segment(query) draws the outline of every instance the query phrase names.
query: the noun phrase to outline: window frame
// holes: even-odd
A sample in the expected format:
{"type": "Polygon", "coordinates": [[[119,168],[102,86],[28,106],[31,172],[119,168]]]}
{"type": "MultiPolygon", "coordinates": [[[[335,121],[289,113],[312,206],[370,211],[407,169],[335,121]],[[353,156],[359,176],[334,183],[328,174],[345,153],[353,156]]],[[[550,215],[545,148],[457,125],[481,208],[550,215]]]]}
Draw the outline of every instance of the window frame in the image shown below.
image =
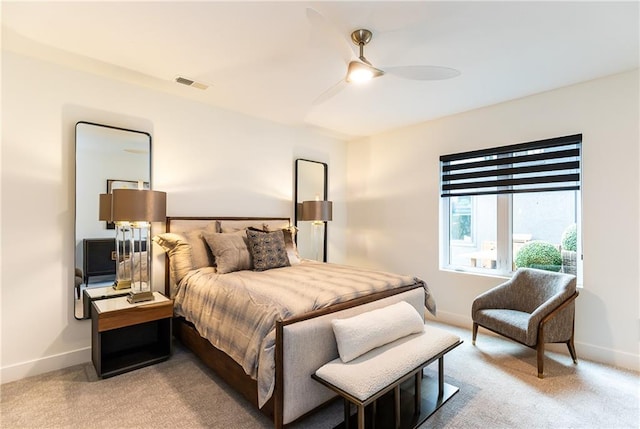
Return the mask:
{"type": "MultiPolygon", "coordinates": [[[[496,268],[473,267],[453,264],[451,260],[451,248],[454,240],[450,240],[450,198],[441,198],[441,241],[440,266],[442,270],[502,276],[509,276],[513,274],[514,259],[512,242],[513,232],[513,194],[496,195],[497,210],[496,215],[496,249],[497,253],[496,268]]],[[[582,235],[581,231],[582,223],[582,195],[581,191],[576,191],[576,207],[577,249],[576,267],[578,282],[581,285],[582,273],[582,235]]]]}
{"type": "MultiPolygon", "coordinates": [[[[445,173],[443,167],[443,158],[463,159],[464,155],[483,156],[494,151],[498,153],[503,153],[509,150],[518,148],[535,150],[536,145],[546,145],[554,141],[563,142],[568,140],[576,142],[579,153],[577,157],[579,164],[578,172],[577,189],[566,189],[566,191],[574,191],[576,200],[575,213],[577,232],[576,276],[580,285],[581,281],[583,268],[582,235],[582,134],[573,135],[540,141],[500,147],[496,148],[451,155],[441,156],[441,165],[440,188],[442,192],[440,200],[440,269],[444,270],[494,276],[505,276],[509,277],[514,273],[513,234],[514,215],[513,210],[513,194],[518,193],[532,193],[542,191],[538,190],[529,191],[525,190],[510,191],[500,188],[495,192],[496,200],[496,268],[475,267],[460,265],[452,263],[452,247],[457,244],[451,237],[451,198],[458,195],[445,195],[444,184],[443,177],[445,173]]],[[[476,207],[476,199],[472,197],[472,207],[476,207]]],[[[474,197],[485,193],[468,194],[474,197]]],[[[476,221],[477,216],[472,216],[472,222],[476,221]]],[[[473,233],[477,231],[477,225],[474,225],[473,233]]],[[[563,189],[549,189],[549,191],[561,190],[563,189]]],[[[509,176],[496,176],[500,178],[509,176]]]]}

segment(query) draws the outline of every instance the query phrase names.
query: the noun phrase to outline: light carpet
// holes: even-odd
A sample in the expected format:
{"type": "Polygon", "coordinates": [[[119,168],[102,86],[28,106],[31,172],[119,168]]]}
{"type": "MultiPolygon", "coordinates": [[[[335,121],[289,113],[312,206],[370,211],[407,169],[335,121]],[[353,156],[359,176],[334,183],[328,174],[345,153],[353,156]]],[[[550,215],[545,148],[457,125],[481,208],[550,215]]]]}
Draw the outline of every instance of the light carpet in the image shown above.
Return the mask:
{"type": "MultiPolygon", "coordinates": [[[[635,373],[580,359],[580,350],[577,346],[579,364],[574,366],[568,354],[546,352],[545,361],[545,379],[537,379],[536,351],[480,330],[476,346],[471,346],[471,331],[446,325],[433,324],[460,336],[465,342],[445,357],[445,381],[460,388],[460,392],[425,422],[422,428],[640,428],[640,376],[635,373]]],[[[271,421],[250,405],[177,342],[172,357],[169,361],[100,381],[91,363],[83,364],[14,382],[3,384],[0,391],[0,427],[5,428],[201,428],[272,428],[271,421]]],[[[336,426],[342,419],[342,403],[337,401],[313,415],[290,426],[294,428],[327,429],[336,426]]],[[[425,370],[427,375],[436,375],[435,364],[425,370]]]]}

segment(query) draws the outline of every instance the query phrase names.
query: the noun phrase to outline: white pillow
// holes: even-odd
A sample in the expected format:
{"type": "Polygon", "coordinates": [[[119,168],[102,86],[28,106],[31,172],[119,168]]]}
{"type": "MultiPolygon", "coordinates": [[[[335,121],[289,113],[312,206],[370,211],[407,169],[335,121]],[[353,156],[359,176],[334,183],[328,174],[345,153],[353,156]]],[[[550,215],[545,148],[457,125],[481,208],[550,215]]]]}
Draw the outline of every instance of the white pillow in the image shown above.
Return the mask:
{"type": "Polygon", "coordinates": [[[404,301],[400,302],[378,309],[363,313],[356,316],[344,319],[335,319],[331,321],[341,360],[346,363],[375,348],[412,334],[422,332],[424,328],[424,320],[412,305],[404,301]]]}

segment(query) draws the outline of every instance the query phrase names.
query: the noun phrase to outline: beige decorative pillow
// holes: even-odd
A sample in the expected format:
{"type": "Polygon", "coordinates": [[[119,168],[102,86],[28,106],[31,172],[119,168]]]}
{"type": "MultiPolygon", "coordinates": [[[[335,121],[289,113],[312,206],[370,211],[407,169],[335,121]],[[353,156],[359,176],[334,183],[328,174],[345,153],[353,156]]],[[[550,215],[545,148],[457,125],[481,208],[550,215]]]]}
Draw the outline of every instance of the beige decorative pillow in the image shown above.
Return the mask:
{"type": "Polygon", "coordinates": [[[191,270],[209,266],[215,266],[215,261],[212,253],[202,235],[204,232],[213,233],[220,231],[220,225],[218,221],[214,221],[207,225],[204,230],[198,230],[188,231],[183,234],[171,233],[162,233],[153,237],[152,240],[162,247],[169,257],[169,261],[170,275],[173,282],[179,283],[184,276],[191,270]]]}
{"type": "Polygon", "coordinates": [[[170,233],[162,233],[153,237],[152,240],[162,247],[169,256],[170,276],[174,283],[179,283],[186,274],[193,269],[192,255],[191,246],[186,238],[180,234],[170,233]]]}
{"type": "Polygon", "coordinates": [[[252,257],[254,270],[259,271],[282,267],[290,265],[285,246],[284,234],[282,230],[271,232],[265,232],[249,228],[246,232],[248,240],[249,250],[252,257]]]}
{"type": "Polygon", "coordinates": [[[248,247],[248,240],[244,229],[233,233],[212,233],[204,232],[203,235],[215,258],[217,268],[217,272],[222,274],[237,271],[251,269],[253,265],[248,247]]]}
{"type": "Polygon", "coordinates": [[[184,234],[185,238],[191,246],[192,269],[196,269],[208,266],[215,266],[215,258],[202,234],[206,231],[209,233],[214,233],[217,231],[197,230],[192,231],[189,231],[184,234]]]}

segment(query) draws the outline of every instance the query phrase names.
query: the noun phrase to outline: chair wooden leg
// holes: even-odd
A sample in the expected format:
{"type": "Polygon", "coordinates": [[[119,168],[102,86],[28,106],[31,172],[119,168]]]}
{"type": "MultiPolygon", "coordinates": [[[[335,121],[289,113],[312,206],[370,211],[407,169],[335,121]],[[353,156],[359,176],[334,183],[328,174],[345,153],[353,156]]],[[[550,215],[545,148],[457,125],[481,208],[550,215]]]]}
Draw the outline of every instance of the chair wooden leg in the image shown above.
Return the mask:
{"type": "Polygon", "coordinates": [[[478,330],[478,324],[474,322],[473,324],[472,339],[472,345],[475,345],[476,341],[477,334],[478,330]]]}
{"type": "Polygon", "coordinates": [[[538,378],[543,378],[544,355],[544,341],[543,341],[539,339],[538,342],[539,340],[537,347],[537,358],[538,374],[538,378]]]}
{"type": "Polygon", "coordinates": [[[572,336],[570,340],[566,343],[569,350],[571,356],[573,360],[574,364],[577,364],[577,357],[574,345],[573,336],[572,336]]]}

